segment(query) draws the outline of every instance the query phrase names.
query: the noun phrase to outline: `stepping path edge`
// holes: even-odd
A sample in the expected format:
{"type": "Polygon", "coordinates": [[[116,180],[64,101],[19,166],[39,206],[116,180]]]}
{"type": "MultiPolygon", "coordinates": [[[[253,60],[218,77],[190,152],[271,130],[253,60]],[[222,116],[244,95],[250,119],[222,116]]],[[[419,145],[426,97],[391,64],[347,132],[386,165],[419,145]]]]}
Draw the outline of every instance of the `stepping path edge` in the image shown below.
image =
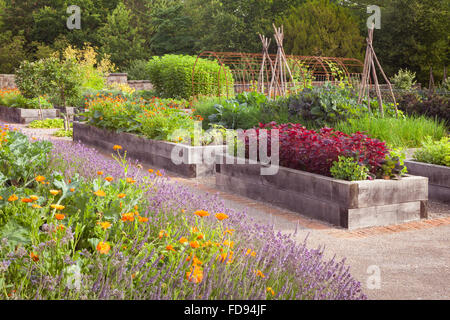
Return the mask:
{"type": "Polygon", "coordinates": [[[120,133],[100,128],[87,124],[75,121],[73,123],[73,140],[81,142],[99,149],[105,152],[113,152],[113,145],[121,145],[123,149],[127,151],[127,156],[149,165],[154,165],[159,167],[189,178],[195,178],[214,175],[215,171],[214,159],[216,154],[220,154],[225,151],[225,146],[190,146],[169,142],[144,138],[130,133],[120,132],[120,133]],[[207,158],[213,161],[204,160],[207,158]]]}
{"type": "Polygon", "coordinates": [[[249,198],[270,203],[308,216],[312,218],[351,230],[361,228],[377,226],[388,226],[428,218],[427,210],[428,194],[428,178],[408,175],[399,180],[345,181],[289,168],[281,167],[275,175],[261,175],[259,170],[263,167],[260,163],[252,164],[242,158],[238,164],[237,158],[226,155],[218,155],[216,159],[216,187],[220,190],[238,193],[249,198]]]}

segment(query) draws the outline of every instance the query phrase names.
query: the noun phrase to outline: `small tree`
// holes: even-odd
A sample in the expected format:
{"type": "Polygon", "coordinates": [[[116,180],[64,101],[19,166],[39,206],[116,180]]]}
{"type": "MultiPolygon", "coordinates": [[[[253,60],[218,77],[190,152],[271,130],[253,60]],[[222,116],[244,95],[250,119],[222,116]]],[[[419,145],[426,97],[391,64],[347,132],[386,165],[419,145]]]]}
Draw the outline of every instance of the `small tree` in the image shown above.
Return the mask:
{"type": "Polygon", "coordinates": [[[391,80],[394,85],[395,89],[407,90],[411,90],[412,86],[416,84],[415,78],[417,73],[413,72],[412,72],[407,69],[403,70],[404,69],[400,69],[398,72],[391,80]]]}

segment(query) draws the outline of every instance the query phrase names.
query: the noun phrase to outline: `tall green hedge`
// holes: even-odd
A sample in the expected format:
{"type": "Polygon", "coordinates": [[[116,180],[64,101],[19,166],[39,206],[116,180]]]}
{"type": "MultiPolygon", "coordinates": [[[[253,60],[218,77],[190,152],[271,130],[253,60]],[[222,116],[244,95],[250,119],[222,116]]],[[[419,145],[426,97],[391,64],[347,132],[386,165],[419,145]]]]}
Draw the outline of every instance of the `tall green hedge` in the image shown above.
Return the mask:
{"type": "Polygon", "coordinates": [[[188,99],[195,95],[226,95],[228,88],[229,94],[233,94],[234,81],[230,69],[226,66],[222,69],[218,62],[199,58],[195,67],[194,84],[194,92],[192,85],[192,75],[197,57],[193,56],[168,54],[161,57],[153,57],[148,63],[148,76],[154,87],[158,96],[165,98],[188,99]],[[228,87],[226,84],[226,78],[228,82],[228,87]]]}

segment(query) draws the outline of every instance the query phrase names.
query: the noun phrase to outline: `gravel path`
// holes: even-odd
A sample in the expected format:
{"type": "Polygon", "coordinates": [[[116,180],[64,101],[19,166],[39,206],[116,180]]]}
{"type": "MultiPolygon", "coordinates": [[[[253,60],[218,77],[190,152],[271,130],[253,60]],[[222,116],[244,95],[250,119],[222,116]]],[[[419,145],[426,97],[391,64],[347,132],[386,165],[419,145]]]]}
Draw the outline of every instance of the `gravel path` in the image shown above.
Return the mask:
{"type": "MultiPolygon", "coordinates": [[[[366,293],[370,299],[450,299],[450,205],[429,201],[429,211],[430,219],[447,219],[449,223],[437,222],[432,225],[422,222],[422,226],[428,227],[409,228],[398,232],[382,232],[378,234],[369,234],[367,230],[351,232],[315,221],[293,212],[273,207],[267,204],[241,197],[233,194],[221,192],[215,189],[215,178],[187,179],[168,173],[171,183],[180,183],[190,188],[192,192],[205,195],[218,193],[227,206],[239,210],[246,210],[249,215],[259,222],[273,224],[275,229],[285,233],[295,234],[296,241],[302,242],[307,236],[309,247],[326,246],[325,254],[329,257],[335,256],[340,259],[346,258],[347,263],[351,266],[350,270],[353,276],[361,282],[366,293]],[[370,281],[379,270],[380,285],[373,288],[370,281]]],[[[68,138],[58,138],[51,136],[52,130],[44,129],[30,129],[22,125],[13,125],[28,135],[44,139],[57,139],[72,140],[68,138]]],[[[144,166],[144,171],[150,166],[144,166]]]]}

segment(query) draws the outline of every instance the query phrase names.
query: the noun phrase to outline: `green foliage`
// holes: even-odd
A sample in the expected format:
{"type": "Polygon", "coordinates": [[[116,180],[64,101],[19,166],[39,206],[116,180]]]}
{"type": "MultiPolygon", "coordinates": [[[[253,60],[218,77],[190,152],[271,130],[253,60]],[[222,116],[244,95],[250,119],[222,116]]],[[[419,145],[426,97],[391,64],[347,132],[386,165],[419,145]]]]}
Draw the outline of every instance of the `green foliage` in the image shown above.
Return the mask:
{"type": "Polygon", "coordinates": [[[407,90],[411,90],[412,86],[416,84],[415,78],[416,74],[406,69],[405,70],[401,69],[398,72],[391,80],[392,83],[396,89],[407,90]]]}
{"type": "Polygon", "coordinates": [[[72,129],[68,130],[67,130],[61,129],[63,130],[59,130],[54,133],[53,136],[58,137],[71,137],[69,138],[73,137],[73,131],[72,129]]]}
{"type": "Polygon", "coordinates": [[[23,35],[13,35],[12,31],[0,32],[0,74],[10,74],[14,73],[16,67],[18,67],[22,61],[26,59],[27,56],[25,47],[26,40],[23,35]]]}
{"type": "Polygon", "coordinates": [[[198,59],[193,56],[171,55],[165,55],[162,57],[153,57],[148,64],[148,78],[153,85],[155,90],[159,96],[165,98],[188,99],[194,95],[226,95],[227,90],[233,90],[233,78],[231,72],[228,67],[222,68],[217,62],[204,59],[198,59]],[[195,64],[194,89],[192,85],[192,76],[195,64]],[[228,89],[226,83],[226,78],[228,82],[228,89]]]}
{"type": "Polygon", "coordinates": [[[129,68],[126,71],[128,76],[128,80],[149,80],[145,78],[148,77],[149,72],[148,69],[148,61],[146,60],[133,60],[130,64],[129,68]]]}
{"type": "Polygon", "coordinates": [[[357,119],[349,119],[338,123],[333,127],[337,130],[349,134],[359,131],[366,132],[372,137],[384,141],[389,145],[395,147],[406,147],[410,148],[419,147],[427,136],[431,136],[433,140],[439,140],[447,135],[447,130],[445,125],[442,121],[429,119],[423,116],[408,116],[404,118],[398,118],[388,117],[382,118],[371,116],[365,116],[357,119]]]}
{"type": "Polygon", "coordinates": [[[397,179],[406,174],[407,173],[407,169],[404,163],[406,156],[404,152],[401,148],[395,148],[387,154],[385,159],[381,166],[381,167],[377,173],[378,177],[383,178],[392,178],[397,179]]]}
{"type": "Polygon", "coordinates": [[[52,128],[59,129],[64,128],[64,120],[62,119],[46,119],[42,120],[35,120],[31,122],[28,126],[30,128],[45,128],[49,129],[52,128]]]}
{"type": "Polygon", "coordinates": [[[284,17],[279,19],[277,24],[284,25],[285,35],[285,50],[287,54],[302,55],[312,55],[334,57],[332,56],[361,58],[363,49],[364,42],[359,30],[357,22],[352,16],[348,9],[342,7],[329,0],[314,0],[305,2],[299,6],[290,10],[289,14],[284,17]]]}
{"type": "Polygon", "coordinates": [[[338,156],[339,161],[334,161],[332,166],[330,170],[332,177],[343,180],[352,181],[367,180],[369,177],[369,169],[365,166],[358,163],[354,158],[350,157],[338,156]]]}
{"type": "Polygon", "coordinates": [[[433,141],[431,137],[426,137],[422,145],[422,148],[416,151],[414,155],[414,159],[418,161],[432,164],[441,165],[450,167],[450,137],[444,137],[438,141],[433,141]]]}

